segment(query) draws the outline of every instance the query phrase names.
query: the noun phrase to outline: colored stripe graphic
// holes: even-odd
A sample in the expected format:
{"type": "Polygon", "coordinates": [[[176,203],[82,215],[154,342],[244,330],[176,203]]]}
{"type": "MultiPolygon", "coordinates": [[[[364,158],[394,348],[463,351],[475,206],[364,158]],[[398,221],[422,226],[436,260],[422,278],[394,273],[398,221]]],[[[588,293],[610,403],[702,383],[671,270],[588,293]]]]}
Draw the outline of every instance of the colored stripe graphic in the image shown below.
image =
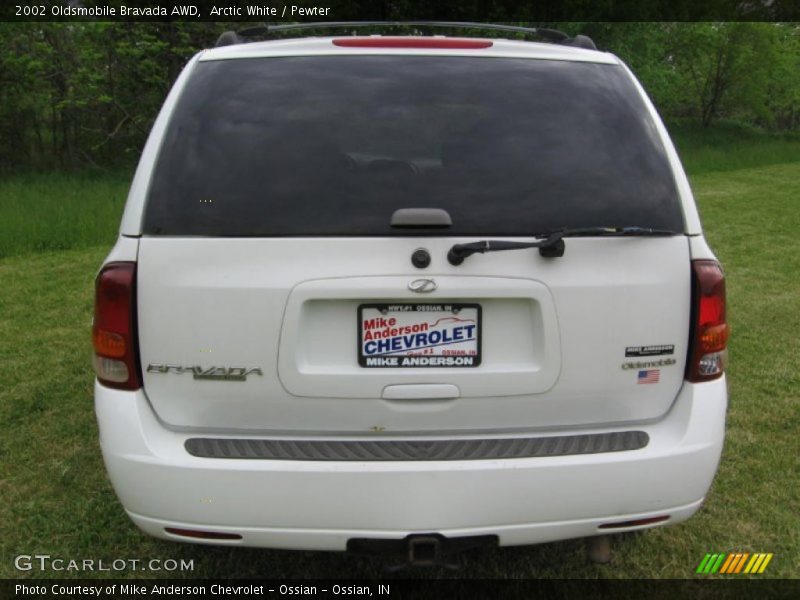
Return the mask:
{"type": "Polygon", "coordinates": [[[736,556],[738,555],[733,554],[729,554],[727,558],[722,566],[720,570],[720,573],[727,573],[730,567],[731,567],[731,563],[735,562],[736,556]]]}
{"type": "Polygon", "coordinates": [[[744,562],[750,554],[748,553],[736,553],[733,559],[727,569],[723,568],[719,573],[730,574],[738,573],[743,566],[744,562]]]}
{"type": "Polygon", "coordinates": [[[760,553],[756,553],[752,555],[752,556],[744,571],[745,574],[750,574],[754,567],[757,569],[763,559],[763,555],[759,554],[760,553]]]}
{"type": "Polygon", "coordinates": [[[736,566],[736,570],[730,572],[734,572],[737,574],[739,574],[744,566],[744,565],[746,561],[750,555],[749,553],[744,553],[741,559],[737,564],[736,566]]]}
{"type": "Polygon", "coordinates": [[[735,553],[728,569],[722,570],[721,569],[720,573],[729,574],[734,573],[737,566],[743,555],[740,553],[735,553]]]}
{"type": "Polygon", "coordinates": [[[721,573],[730,574],[735,572],[738,565],[739,567],[739,562],[742,558],[742,553],[738,552],[733,555],[733,559],[730,566],[727,570],[719,572],[721,573]]]}
{"type": "Polygon", "coordinates": [[[708,553],[707,553],[697,568],[696,573],[706,573],[706,568],[708,564],[710,561],[712,555],[708,553]]]}
{"type": "Polygon", "coordinates": [[[758,571],[759,574],[763,573],[766,568],[767,564],[769,563],[773,556],[772,552],[771,553],[766,554],[765,558],[758,571]]]}
{"type": "Polygon", "coordinates": [[[711,568],[710,573],[715,574],[713,573],[717,573],[718,570],[723,562],[723,560],[726,556],[725,553],[720,553],[722,554],[719,554],[717,559],[711,568]]]}
{"type": "Polygon", "coordinates": [[[696,573],[703,574],[762,574],[773,557],[773,553],[744,553],[707,553],[702,560],[696,569],[696,573]]]}

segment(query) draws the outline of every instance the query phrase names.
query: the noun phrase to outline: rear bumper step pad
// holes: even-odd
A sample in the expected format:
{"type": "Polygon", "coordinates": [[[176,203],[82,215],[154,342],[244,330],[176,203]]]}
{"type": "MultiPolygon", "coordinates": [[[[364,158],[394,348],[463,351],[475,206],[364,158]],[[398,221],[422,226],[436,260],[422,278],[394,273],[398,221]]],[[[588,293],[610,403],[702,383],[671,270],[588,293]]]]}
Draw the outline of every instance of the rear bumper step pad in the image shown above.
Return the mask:
{"type": "Polygon", "coordinates": [[[194,457],[228,459],[254,459],[312,461],[437,461],[547,457],[628,451],[644,448],[649,442],[648,433],[641,431],[624,431],[596,434],[507,439],[487,439],[412,441],[297,441],[231,438],[190,438],[185,441],[185,450],[194,457]]]}

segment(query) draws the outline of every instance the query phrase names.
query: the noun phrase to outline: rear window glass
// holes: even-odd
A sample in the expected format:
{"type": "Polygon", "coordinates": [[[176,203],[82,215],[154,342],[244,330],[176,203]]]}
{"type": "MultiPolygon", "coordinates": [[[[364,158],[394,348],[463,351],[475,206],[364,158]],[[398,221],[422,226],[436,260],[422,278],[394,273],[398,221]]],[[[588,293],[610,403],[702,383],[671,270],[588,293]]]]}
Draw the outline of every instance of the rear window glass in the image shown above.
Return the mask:
{"type": "Polygon", "coordinates": [[[413,56],[331,56],[224,60],[199,63],[176,106],[155,166],[144,221],[144,233],[156,235],[264,236],[313,235],[408,235],[408,230],[391,229],[390,218],[395,209],[425,207],[446,209],[454,222],[445,235],[526,235],[562,227],[615,226],[635,225],[682,231],[682,219],[673,177],[653,123],[624,70],[615,65],[523,59],[413,56]]]}

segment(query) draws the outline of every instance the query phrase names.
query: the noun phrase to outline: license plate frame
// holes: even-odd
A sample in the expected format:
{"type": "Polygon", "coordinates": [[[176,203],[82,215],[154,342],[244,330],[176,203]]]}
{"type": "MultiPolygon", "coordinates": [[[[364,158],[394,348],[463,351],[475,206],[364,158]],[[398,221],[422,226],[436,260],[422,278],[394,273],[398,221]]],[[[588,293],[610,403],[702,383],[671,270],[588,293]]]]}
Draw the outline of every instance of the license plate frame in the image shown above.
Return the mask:
{"type": "Polygon", "coordinates": [[[394,368],[403,369],[426,368],[476,368],[482,363],[482,306],[477,303],[443,302],[396,302],[376,303],[361,303],[357,309],[357,355],[359,365],[364,368],[394,368]],[[381,340],[386,347],[383,351],[378,345],[381,340]],[[437,336],[431,345],[429,335],[437,336]]]}

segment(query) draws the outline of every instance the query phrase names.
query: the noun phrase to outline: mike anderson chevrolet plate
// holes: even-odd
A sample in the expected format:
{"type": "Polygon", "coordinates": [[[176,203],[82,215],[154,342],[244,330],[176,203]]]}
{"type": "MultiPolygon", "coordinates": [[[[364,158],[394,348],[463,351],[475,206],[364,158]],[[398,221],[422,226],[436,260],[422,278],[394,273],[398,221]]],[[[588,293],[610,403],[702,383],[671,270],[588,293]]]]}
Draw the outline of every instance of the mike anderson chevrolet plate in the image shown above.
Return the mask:
{"type": "Polygon", "coordinates": [[[363,304],[358,307],[359,337],[359,364],[363,367],[389,367],[412,368],[443,367],[477,367],[480,363],[480,306],[476,304],[431,304],[402,303],[398,304],[363,304]]]}

